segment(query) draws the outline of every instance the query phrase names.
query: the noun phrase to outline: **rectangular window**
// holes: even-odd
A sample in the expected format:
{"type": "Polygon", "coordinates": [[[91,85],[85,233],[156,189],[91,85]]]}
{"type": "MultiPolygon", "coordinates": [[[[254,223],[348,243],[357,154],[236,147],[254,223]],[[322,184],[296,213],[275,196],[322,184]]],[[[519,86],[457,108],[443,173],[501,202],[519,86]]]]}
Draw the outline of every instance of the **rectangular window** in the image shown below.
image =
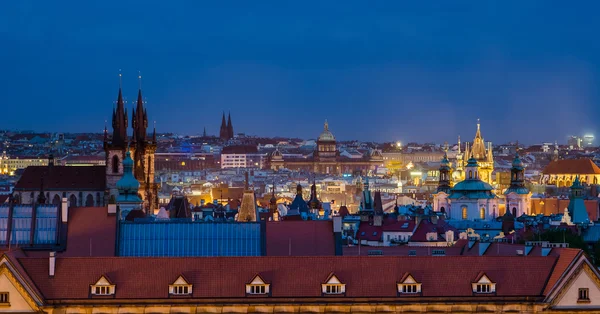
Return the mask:
{"type": "Polygon", "coordinates": [[[579,288],[578,293],[578,301],[589,301],[589,289],[587,288],[579,288]]]}
{"type": "Polygon", "coordinates": [[[491,284],[477,284],[476,287],[476,292],[479,293],[490,293],[491,291],[491,284]]]}
{"type": "Polygon", "coordinates": [[[5,304],[9,303],[9,293],[7,292],[0,292],[0,304],[5,304]]]}
{"type": "Polygon", "coordinates": [[[418,285],[416,284],[403,284],[401,289],[402,293],[411,294],[419,293],[418,292],[418,285]]]}
{"type": "Polygon", "coordinates": [[[177,285],[173,286],[173,294],[176,295],[185,295],[190,294],[190,290],[188,285],[177,285]]]}
{"type": "Polygon", "coordinates": [[[250,294],[266,294],[266,286],[264,285],[250,285],[250,294]]]}
{"type": "Polygon", "coordinates": [[[110,286],[95,286],[93,290],[95,295],[110,295],[111,293],[111,291],[110,286]]]}
{"type": "Polygon", "coordinates": [[[342,286],[340,285],[328,284],[330,285],[326,285],[325,293],[328,294],[341,294],[342,292],[342,286]]]}

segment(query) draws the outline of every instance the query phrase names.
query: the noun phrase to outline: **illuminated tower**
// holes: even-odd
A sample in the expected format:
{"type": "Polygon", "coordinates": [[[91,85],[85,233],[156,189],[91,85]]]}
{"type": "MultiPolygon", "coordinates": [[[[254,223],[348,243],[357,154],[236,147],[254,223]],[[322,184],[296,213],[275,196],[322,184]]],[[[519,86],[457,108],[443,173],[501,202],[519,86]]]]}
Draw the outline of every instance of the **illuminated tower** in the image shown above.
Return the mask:
{"type": "Polygon", "coordinates": [[[479,118],[477,124],[477,129],[475,137],[471,146],[467,146],[465,150],[465,156],[470,156],[474,158],[479,166],[478,173],[481,180],[489,184],[492,184],[492,175],[494,168],[494,163],[492,149],[492,142],[485,142],[481,134],[479,118]]]}

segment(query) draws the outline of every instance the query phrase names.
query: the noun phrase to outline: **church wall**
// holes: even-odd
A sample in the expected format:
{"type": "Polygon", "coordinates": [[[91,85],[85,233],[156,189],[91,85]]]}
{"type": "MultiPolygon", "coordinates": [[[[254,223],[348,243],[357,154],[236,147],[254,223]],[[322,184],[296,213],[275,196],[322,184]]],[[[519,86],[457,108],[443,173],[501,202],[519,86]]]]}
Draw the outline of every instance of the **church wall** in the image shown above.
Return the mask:
{"type": "Polygon", "coordinates": [[[467,220],[481,219],[480,213],[482,206],[484,209],[484,220],[490,220],[498,216],[498,199],[475,200],[477,199],[470,200],[472,199],[460,200],[456,199],[451,201],[451,212],[450,214],[452,219],[463,220],[463,207],[467,207],[467,220]],[[494,210],[495,212],[495,217],[494,216],[494,210]]]}
{"type": "MultiPolygon", "coordinates": [[[[92,207],[100,206],[104,206],[104,191],[93,191],[89,190],[85,191],[78,191],[70,190],[66,191],[46,191],[46,203],[51,205],[56,195],[61,199],[65,196],[70,202],[72,194],[76,199],[76,203],[68,205],[71,207],[85,207],[86,205],[87,196],[91,194],[93,203],[92,207]]],[[[39,195],[39,192],[33,192],[33,199],[31,196],[31,191],[20,191],[16,194],[20,194],[21,200],[21,204],[31,204],[36,201],[39,195]]]]}

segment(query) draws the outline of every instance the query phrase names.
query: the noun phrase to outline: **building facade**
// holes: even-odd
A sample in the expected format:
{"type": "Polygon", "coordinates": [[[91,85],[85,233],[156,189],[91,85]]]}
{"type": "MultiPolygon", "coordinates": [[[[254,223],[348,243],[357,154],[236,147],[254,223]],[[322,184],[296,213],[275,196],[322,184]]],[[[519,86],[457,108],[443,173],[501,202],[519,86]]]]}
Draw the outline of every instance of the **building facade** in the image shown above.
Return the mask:
{"type": "MultiPolygon", "coordinates": [[[[491,142],[485,142],[481,134],[480,124],[478,119],[476,135],[470,146],[467,142],[464,155],[461,154],[460,159],[457,155],[457,163],[462,162],[461,168],[457,166],[457,174],[461,174],[460,180],[466,180],[466,172],[460,170],[466,166],[470,158],[474,158],[477,162],[479,166],[478,172],[481,180],[486,183],[491,185],[493,184],[492,175],[494,168],[494,162],[491,142]]],[[[460,140],[459,145],[460,147],[460,140]]]]}
{"type": "Polygon", "coordinates": [[[378,167],[383,167],[384,163],[382,153],[378,150],[372,150],[361,158],[351,158],[340,156],[335,137],[329,129],[329,123],[325,121],[323,132],[318,137],[315,150],[309,155],[298,158],[286,158],[278,149],[270,155],[268,161],[268,167],[273,170],[286,169],[336,175],[349,174],[357,174],[366,175],[375,172],[378,167]]]}

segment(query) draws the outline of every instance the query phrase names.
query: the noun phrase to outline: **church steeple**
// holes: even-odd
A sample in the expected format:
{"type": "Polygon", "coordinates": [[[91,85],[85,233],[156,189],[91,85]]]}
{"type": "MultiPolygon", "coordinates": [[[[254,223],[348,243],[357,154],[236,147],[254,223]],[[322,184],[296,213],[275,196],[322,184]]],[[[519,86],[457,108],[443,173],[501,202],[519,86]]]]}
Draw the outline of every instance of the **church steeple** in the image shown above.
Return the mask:
{"type": "Polygon", "coordinates": [[[116,110],[113,108],[113,117],[112,121],[113,131],[112,144],[116,146],[125,146],[127,141],[127,129],[128,125],[126,109],[124,107],[125,103],[123,99],[122,93],[122,89],[121,80],[123,74],[119,73],[119,88],[117,102],[116,110]]]}
{"type": "Polygon", "coordinates": [[[146,140],[148,123],[147,117],[147,113],[144,107],[144,103],[142,95],[141,82],[141,73],[138,76],[139,83],[139,87],[137,100],[136,107],[132,114],[132,121],[133,131],[135,134],[138,141],[143,142],[146,140]]]}
{"type": "Polygon", "coordinates": [[[231,115],[232,114],[228,113],[227,130],[228,135],[229,139],[232,139],[234,136],[234,131],[231,120],[231,115]]]}
{"type": "Polygon", "coordinates": [[[225,141],[229,139],[228,129],[224,112],[223,112],[222,116],[222,120],[220,128],[219,136],[221,140],[225,141]]]}

